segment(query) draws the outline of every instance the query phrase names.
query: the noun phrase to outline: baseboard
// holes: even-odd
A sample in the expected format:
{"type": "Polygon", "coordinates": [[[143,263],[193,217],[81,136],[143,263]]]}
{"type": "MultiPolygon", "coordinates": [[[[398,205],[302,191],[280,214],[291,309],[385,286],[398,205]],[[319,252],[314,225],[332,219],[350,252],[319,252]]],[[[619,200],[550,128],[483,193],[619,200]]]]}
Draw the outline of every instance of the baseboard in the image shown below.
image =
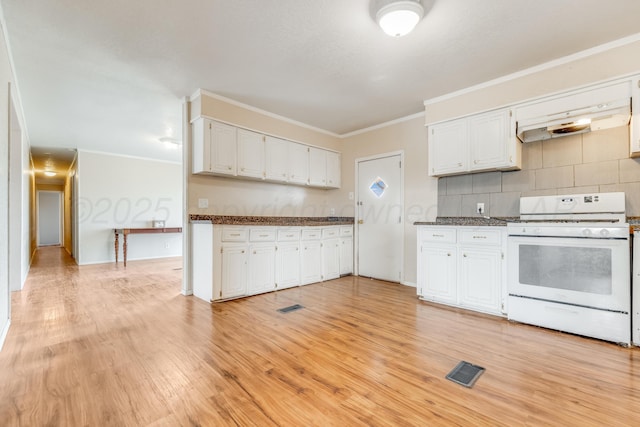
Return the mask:
{"type": "Polygon", "coordinates": [[[185,296],[189,296],[193,295],[193,290],[189,290],[183,289],[181,290],[181,294],[185,296]]]}
{"type": "Polygon", "coordinates": [[[401,282],[402,285],[415,288],[417,287],[417,284],[412,282],[402,281],[404,282],[401,282]]]}
{"type": "Polygon", "coordinates": [[[8,333],[9,328],[11,323],[11,319],[8,319],[7,323],[5,327],[0,336],[0,351],[2,350],[4,343],[8,333]]]}

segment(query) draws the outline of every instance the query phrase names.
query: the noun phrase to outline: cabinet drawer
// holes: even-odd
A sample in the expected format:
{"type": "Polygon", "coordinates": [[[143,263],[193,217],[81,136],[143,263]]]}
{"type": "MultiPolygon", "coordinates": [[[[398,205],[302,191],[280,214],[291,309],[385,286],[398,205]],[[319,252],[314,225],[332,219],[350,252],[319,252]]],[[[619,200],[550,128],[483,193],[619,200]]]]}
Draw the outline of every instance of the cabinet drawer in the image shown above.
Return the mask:
{"type": "Polygon", "coordinates": [[[460,229],[459,232],[459,242],[466,244],[501,245],[501,236],[502,232],[498,229],[492,229],[488,230],[482,229],[460,229]]]}
{"type": "Polygon", "coordinates": [[[456,232],[455,228],[435,227],[428,228],[423,228],[420,232],[420,240],[423,241],[445,243],[456,243],[456,232]]]}
{"type": "Polygon", "coordinates": [[[275,241],[276,235],[276,229],[272,227],[273,228],[252,228],[250,231],[250,242],[271,241],[275,241]]]}
{"type": "Polygon", "coordinates": [[[224,226],[222,232],[222,241],[231,242],[245,242],[248,237],[248,229],[241,227],[228,227],[224,226]]]}
{"type": "Polygon", "coordinates": [[[322,234],[322,230],[318,228],[306,228],[302,230],[302,240],[318,240],[321,238],[322,234]]]}
{"type": "Polygon", "coordinates": [[[327,228],[323,228],[322,231],[322,238],[324,239],[335,238],[340,236],[340,231],[339,227],[329,227],[327,228]]]}
{"type": "Polygon", "coordinates": [[[341,226],[340,229],[340,236],[346,237],[354,235],[353,234],[353,227],[351,226],[341,226]]]}
{"type": "Polygon", "coordinates": [[[277,239],[279,242],[290,241],[296,241],[300,240],[300,229],[295,229],[281,228],[283,229],[278,229],[277,235],[277,239]]]}

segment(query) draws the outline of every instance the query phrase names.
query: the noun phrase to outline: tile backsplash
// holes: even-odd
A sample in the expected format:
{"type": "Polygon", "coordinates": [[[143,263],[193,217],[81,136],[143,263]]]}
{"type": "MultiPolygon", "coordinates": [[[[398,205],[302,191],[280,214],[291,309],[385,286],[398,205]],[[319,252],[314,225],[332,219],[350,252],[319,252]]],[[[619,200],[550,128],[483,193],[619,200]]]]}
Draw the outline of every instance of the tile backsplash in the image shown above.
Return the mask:
{"type": "Polygon", "coordinates": [[[440,178],[438,182],[438,216],[476,216],[476,203],[485,203],[485,215],[497,217],[508,217],[519,216],[519,197],[528,196],[624,191],[626,195],[627,216],[640,216],[640,158],[636,159],[629,158],[629,127],[620,127],[611,129],[549,140],[523,144],[522,149],[522,170],[505,172],[492,172],[445,177],[440,178]]]}

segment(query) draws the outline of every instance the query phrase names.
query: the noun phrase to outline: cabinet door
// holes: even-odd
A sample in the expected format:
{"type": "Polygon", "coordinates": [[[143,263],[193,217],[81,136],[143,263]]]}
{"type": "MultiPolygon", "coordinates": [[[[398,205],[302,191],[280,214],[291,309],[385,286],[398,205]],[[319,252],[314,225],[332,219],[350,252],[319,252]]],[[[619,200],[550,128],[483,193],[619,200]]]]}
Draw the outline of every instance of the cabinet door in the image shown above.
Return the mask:
{"type": "Polygon", "coordinates": [[[348,275],[353,273],[353,239],[350,237],[344,237],[340,239],[340,275],[348,275]]]}
{"type": "Polygon", "coordinates": [[[226,245],[222,247],[221,262],[222,277],[221,290],[221,297],[222,299],[246,295],[247,291],[247,245],[226,245]]]}
{"type": "Polygon", "coordinates": [[[300,246],[298,242],[291,242],[289,243],[279,243],[276,252],[276,285],[277,289],[284,289],[300,285],[300,246]]]}
{"type": "Polygon", "coordinates": [[[320,240],[316,241],[302,241],[301,264],[301,283],[303,285],[322,281],[322,248],[320,240]]]}
{"type": "MultiPolygon", "coordinates": [[[[208,144],[210,148],[210,161],[211,167],[210,172],[215,173],[231,175],[236,175],[237,155],[236,151],[237,145],[237,132],[235,127],[217,122],[209,121],[209,140],[208,144]]],[[[205,137],[207,134],[205,131],[205,137]]]]}
{"type": "Polygon", "coordinates": [[[451,304],[457,304],[456,267],[456,246],[434,246],[424,242],[421,246],[419,257],[418,292],[424,299],[451,304]]]}
{"type": "Polygon", "coordinates": [[[309,147],[309,186],[326,187],[327,185],[326,178],[327,180],[327,151],[314,147],[309,147]]]}
{"type": "Polygon", "coordinates": [[[291,142],[289,145],[289,155],[288,168],[289,174],[288,181],[292,183],[301,184],[308,184],[309,176],[309,154],[308,147],[302,144],[291,142]]]}
{"type": "Polygon", "coordinates": [[[460,293],[460,306],[469,308],[494,314],[500,314],[501,286],[502,282],[501,267],[501,252],[497,250],[468,247],[460,247],[460,276],[458,282],[460,293]]]}
{"type": "Polygon", "coordinates": [[[237,175],[241,176],[264,179],[265,175],[265,157],[264,136],[258,133],[242,129],[237,129],[237,175]]]}
{"type": "Polygon", "coordinates": [[[192,123],[192,173],[197,174],[202,173],[206,174],[211,172],[211,147],[210,142],[211,120],[199,118],[192,123]]]}
{"type": "Polygon", "coordinates": [[[288,156],[289,142],[285,140],[278,138],[267,136],[265,138],[265,179],[284,182],[288,181],[288,156]]]}
{"type": "Polygon", "coordinates": [[[336,238],[332,239],[323,240],[322,247],[322,279],[325,280],[337,279],[340,275],[340,243],[339,239],[336,238]]]}
{"type": "Polygon", "coordinates": [[[276,251],[274,243],[267,245],[251,245],[249,253],[249,263],[248,294],[256,294],[271,291],[275,289],[275,255],[276,251]]]}
{"type": "Polygon", "coordinates": [[[341,184],[341,157],[340,153],[328,151],[326,153],[326,186],[332,188],[340,188],[341,184]]]}
{"type": "Polygon", "coordinates": [[[469,130],[471,161],[470,167],[471,171],[497,168],[507,166],[510,161],[513,162],[513,156],[510,160],[510,144],[515,142],[515,136],[513,136],[514,141],[510,141],[510,130],[511,114],[509,110],[500,110],[476,115],[469,118],[469,130]]]}
{"type": "Polygon", "coordinates": [[[468,119],[459,119],[429,126],[429,138],[428,145],[429,157],[428,161],[429,165],[429,176],[436,176],[463,172],[468,170],[468,119]]]}

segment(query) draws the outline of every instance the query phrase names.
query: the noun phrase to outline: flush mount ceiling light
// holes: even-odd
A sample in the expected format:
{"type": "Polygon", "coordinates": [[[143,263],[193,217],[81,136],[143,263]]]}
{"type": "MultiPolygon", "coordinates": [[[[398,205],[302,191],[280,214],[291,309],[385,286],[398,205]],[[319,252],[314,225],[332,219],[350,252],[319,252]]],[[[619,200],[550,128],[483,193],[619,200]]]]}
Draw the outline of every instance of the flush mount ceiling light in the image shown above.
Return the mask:
{"type": "Polygon", "coordinates": [[[49,170],[45,170],[44,172],[44,176],[45,174],[46,176],[51,177],[56,176],[56,172],[54,171],[49,170]]]}
{"type": "Polygon", "coordinates": [[[394,37],[400,37],[405,35],[412,31],[424,14],[424,9],[421,3],[409,0],[402,0],[400,1],[393,1],[382,6],[378,11],[376,15],[376,20],[385,33],[394,37]]]}

